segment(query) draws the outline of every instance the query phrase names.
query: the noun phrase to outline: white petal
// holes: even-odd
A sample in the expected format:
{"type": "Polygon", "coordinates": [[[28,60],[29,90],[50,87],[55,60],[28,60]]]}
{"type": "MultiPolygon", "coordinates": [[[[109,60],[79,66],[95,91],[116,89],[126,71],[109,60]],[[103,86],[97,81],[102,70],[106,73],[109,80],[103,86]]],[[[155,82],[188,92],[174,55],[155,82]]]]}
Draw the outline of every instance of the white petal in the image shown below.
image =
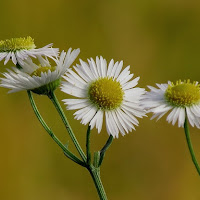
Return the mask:
{"type": "Polygon", "coordinates": [[[178,125],[179,127],[183,127],[184,126],[185,118],[185,109],[183,108],[181,108],[179,115],[178,121],[178,125]]]}
{"type": "Polygon", "coordinates": [[[90,123],[91,129],[93,129],[93,128],[96,124],[96,127],[98,131],[99,134],[102,128],[103,120],[103,111],[99,110],[98,110],[96,114],[93,118],[90,123]]]}
{"type": "Polygon", "coordinates": [[[12,52],[9,52],[6,57],[4,63],[5,66],[9,60],[11,56],[12,52]]]}
{"type": "Polygon", "coordinates": [[[82,119],[81,123],[85,125],[90,122],[95,115],[96,113],[96,108],[95,107],[91,107],[91,108],[88,112],[88,113],[83,116],[85,117],[82,117],[82,119]]]}
{"type": "Polygon", "coordinates": [[[113,77],[116,79],[119,75],[123,65],[123,61],[120,61],[120,62],[117,67],[117,68],[113,77]]]}
{"type": "Polygon", "coordinates": [[[114,60],[112,59],[109,64],[107,72],[107,76],[110,77],[111,77],[111,73],[114,65],[114,60]]]}
{"type": "Polygon", "coordinates": [[[71,110],[83,108],[87,106],[89,106],[88,100],[86,99],[64,99],[63,102],[68,105],[67,108],[69,110],[71,110]]]}
{"type": "Polygon", "coordinates": [[[105,59],[103,59],[102,55],[100,58],[101,67],[101,71],[102,77],[106,77],[107,69],[107,63],[105,59]]]}
{"type": "Polygon", "coordinates": [[[16,65],[17,64],[17,60],[14,52],[13,51],[11,56],[12,58],[12,62],[16,65]]]}
{"type": "Polygon", "coordinates": [[[174,117],[175,113],[176,115],[177,108],[173,108],[173,109],[167,117],[167,120],[169,123],[173,121],[174,117]]]}
{"type": "Polygon", "coordinates": [[[123,90],[129,89],[135,87],[137,85],[140,78],[141,77],[138,77],[129,82],[125,85],[123,86],[123,90]]]}

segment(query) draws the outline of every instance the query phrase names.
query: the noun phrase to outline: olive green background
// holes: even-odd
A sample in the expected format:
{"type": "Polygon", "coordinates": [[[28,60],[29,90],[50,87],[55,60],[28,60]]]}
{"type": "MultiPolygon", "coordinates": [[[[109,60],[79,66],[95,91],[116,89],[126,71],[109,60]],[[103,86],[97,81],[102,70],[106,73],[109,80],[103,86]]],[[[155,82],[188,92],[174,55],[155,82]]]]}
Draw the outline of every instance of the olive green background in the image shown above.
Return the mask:
{"type": "MultiPolygon", "coordinates": [[[[0,3],[1,8],[0,17],[0,39],[8,39],[14,37],[32,36],[35,40],[35,44],[40,47],[53,42],[55,47],[66,50],[70,47],[82,49],[79,58],[85,59],[101,55],[109,61],[112,57],[115,61],[123,60],[125,66],[131,65],[131,72],[140,77],[139,87],[144,87],[158,83],[165,83],[169,80],[174,81],[180,79],[200,80],[200,3],[195,0],[170,0],[166,1],[152,0],[107,0],[95,1],[91,0],[81,1],[73,0],[39,1],[11,0],[7,1],[3,0],[0,3]]],[[[0,119],[0,160],[0,200],[7,200],[94,200],[98,198],[94,185],[88,172],[67,159],[59,148],[46,133],[35,117],[30,105],[26,92],[21,92],[7,95],[7,89],[0,88],[0,108],[1,112],[0,119]]],[[[200,179],[192,163],[186,143],[183,129],[167,123],[166,116],[159,121],[150,121],[150,117],[141,119],[139,127],[132,133],[115,140],[106,155],[101,171],[102,178],[109,200],[161,200],[200,200],[200,179]]],[[[44,96],[34,96],[39,108],[46,121],[64,143],[69,142],[69,148],[75,152],[73,145],[68,136],[60,119],[50,101],[44,96]]],[[[86,128],[73,118],[73,112],[66,113],[77,137],[84,149],[86,128]]],[[[104,128],[102,133],[98,135],[96,131],[92,131],[92,151],[100,149],[108,138],[104,128]]],[[[191,135],[197,157],[200,163],[200,130],[191,127],[191,135]]],[[[56,93],[60,101],[69,97],[57,89],[56,93]]],[[[6,71],[1,61],[0,72],[6,71]]],[[[12,66],[11,61],[6,67],[12,66]]],[[[78,58],[74,63],[79,63],[78,58]]]]}

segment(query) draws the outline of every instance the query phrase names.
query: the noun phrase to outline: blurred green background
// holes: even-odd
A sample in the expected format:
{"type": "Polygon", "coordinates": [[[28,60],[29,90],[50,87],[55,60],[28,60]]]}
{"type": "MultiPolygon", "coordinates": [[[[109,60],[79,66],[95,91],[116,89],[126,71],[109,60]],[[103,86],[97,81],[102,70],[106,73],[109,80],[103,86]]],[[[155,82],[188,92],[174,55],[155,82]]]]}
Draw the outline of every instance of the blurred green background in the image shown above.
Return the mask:
{"type": "MultiPolygon", "coordinates": [[[[0,15],[1,23],[0,39],[8,39],[14,37],[32,36],[35,40],[35,44],[40,47],[53,42],[55,47],[66,50],[70,47],[82,49],[79,58],[84,59],[101,55],[107,59],[124,60],[124,66],[131,65],[131,71],[141,77],[139,86],[144,87],[158,83],[165,83],[169,80],[173,81],[180,79],[200,80],[200,2],[195,0],[170,0],[166,1],[152,0],[135,1],[127,0],[112,0],[92,1],[62,0],[50,1],[0,0],[1,10],[0,15]]],[[[31,108],[26,92],[21,92],[14,94],[7,94],[8,89],[0,88],[1,129],[0,150],[0,200],[58,200],[94,200],[98,198],[94,185],[87,171],[68,160],[39,124],[31,108]]],[[[165,116],[159,121],[150,121],[148,117],[140,120],[140,124],[134,132],[115,140],[106,155],[101,171],[102,179],[109,199],[116,200],[130,200],[134,199],[141,200],[200,200],[200,180],[191,160],[186,143],[183,129],[168,124],[165,116]]],[[[75,150],[54,108],[46,97],[34,95],[40,110],[49,125],[64,142],[69,141],[70,150],[75,150]]],[[[73,112],[66,112],[79,141],[84,147],[86,127],[73,119],[73,112]]],[[[97,150],[102,147],[108,137],[105,131],[99,135],[93,130],[92,135],[92,147],[93,151],[97,150]]],[[[191,135],[197,157],[200,163],[200,130],[191,127],[191,135]]],[[[57,89],[56,94],[60,100],[68,97],[57,89]]],[[[1,73],[6,69],[1,62],[1,73]]]]}

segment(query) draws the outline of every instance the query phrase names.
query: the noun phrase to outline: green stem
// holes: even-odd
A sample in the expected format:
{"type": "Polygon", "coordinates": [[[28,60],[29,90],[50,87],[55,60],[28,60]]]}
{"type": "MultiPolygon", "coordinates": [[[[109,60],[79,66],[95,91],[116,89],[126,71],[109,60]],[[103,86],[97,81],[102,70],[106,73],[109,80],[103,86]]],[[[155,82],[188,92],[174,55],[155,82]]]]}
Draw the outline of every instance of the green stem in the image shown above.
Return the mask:
{"type": "Polygon", "coordinates": [[[100,156],[100,151],[96,151],[98,152],[94,152],[94,155],[93,164],[95,168],[100,168],[99,164],[100,156]]]}
{"type": "Polygon", "coordinates": [[[54,93],[54,92],[50,93],[49,92],[48,96],[53,103],[57,110],[67,130],[76,148],[84,162],[88,161],[87,160],[87,159],[84,153],[75,136],[69,123],[68,122],[68,121],[59,103],[54,93]]]}
{"type": "Polygon", "coordinates": [[[111,135],[110,135],[106,143],[102,149],[101,148],[100,154],[99,167],[102,163],[103,159],[105,155],[105,153],[110,146],[113,140],[113,136],[111,135]]]}
{"type": "Polygon", "coordinates": [[[186,139],[188,146],[192,159],[193,162],[199,175],[200,175],[200,168],[196,159],[195,155],[191,141],[190,136],[187,117],[186,115],[184,126],[185,134],[186,135],[186,139]]]}
{"type": "MultiPolygon", "coordinates": [[[[61,148],[64,152],[65,155],[73,161],[82,166],[87,168],[91,175],[96,188],[99,196],[100,200],[107,200],[107,198],[100,176],[100,168],[96,166],[98,166],[98,162],[96,163],[95,167],[91,164],[90,163],[91,156],[90,151],[90,126],[88,126],[87,135],[86,148],[87,146],[87,161],[85,155],[77,141],[67,120],[64,114],[62,109],[59,104],[54,94],[49,95],[49,97],[54,104],[62,119],[79,153],[84,161],[85,162],[83,162],[68,150],[59,140],[54,134],[50,128],[47,125],[40,114],[37,108],[32,96],[31,91],[27,91],[32,107],[38,119],[44,128],[47,132],[52,138],[61,148]],[[86,161],[88,162],[86,165],[86,161]]],[[[107,149],[110,145],[105,145],[102,149],[101,151],[104,152],[103,155],[107,149]]],[[[100,153],[98,151],[99,155],[100,157],[100,153]]]]}
{"type": "Polygon", "coordinates": [[[96,188],[99,196],[100,200],[107,200],[107,198],[103,185],[101,181],[100,174],[100,168],[99,164],[100,156],[100,151],[94,152],[94,162],[92,166],[91,162],[91,158],[90,145],[90,138],[91,128],[89,124],[88,127],[86,141],[87,159],[87,168],[91,175],[96,188]]]}
{"type": "Polygon", "coordinates": [[[39,112],[32,96],[31,91],[27,91],[30,102],[33,109],[35,113],[35,114],[40,122],[41,124],[47,132],[51,137],[61,148],[64,152],[65,155],[73,161],[80,165],[85,167],[85,163],[83,162],[79,159],[64,146],[60,141],[54,134],[53,132],[47,125],[43,119],[39,112]]]}
{"type": "Polygon", "coordinates": [[[90,125],[88,125],[87,134],[86,141],[86,145],[87,159],[87,164],[90,164],[91,160],[90,144],[90,137],[91,129],[90,125]]]}
{"type": "Polygon", "coordinates": [[[99,170],[99,168],[95,168],[94,166],[90,166],[88,169],[91,175],[93,180],[99,196],[100,200],[107,200],[107,198],[103,185],[101,181],[99,170]]]}

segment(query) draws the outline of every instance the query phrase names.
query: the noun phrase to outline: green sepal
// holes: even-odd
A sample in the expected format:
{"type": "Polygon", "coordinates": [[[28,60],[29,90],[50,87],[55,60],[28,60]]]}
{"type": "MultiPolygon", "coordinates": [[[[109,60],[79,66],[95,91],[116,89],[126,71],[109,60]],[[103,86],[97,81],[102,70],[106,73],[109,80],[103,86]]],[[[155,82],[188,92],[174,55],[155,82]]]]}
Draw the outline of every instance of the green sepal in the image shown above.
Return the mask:
{"type": "Polygon", "coordinates": [[[58,79],[54,81],[42,86],[31,90],[33,92],[40,95],[49,95],[51,93],[60,85],[61,79],[58,79]]]}

